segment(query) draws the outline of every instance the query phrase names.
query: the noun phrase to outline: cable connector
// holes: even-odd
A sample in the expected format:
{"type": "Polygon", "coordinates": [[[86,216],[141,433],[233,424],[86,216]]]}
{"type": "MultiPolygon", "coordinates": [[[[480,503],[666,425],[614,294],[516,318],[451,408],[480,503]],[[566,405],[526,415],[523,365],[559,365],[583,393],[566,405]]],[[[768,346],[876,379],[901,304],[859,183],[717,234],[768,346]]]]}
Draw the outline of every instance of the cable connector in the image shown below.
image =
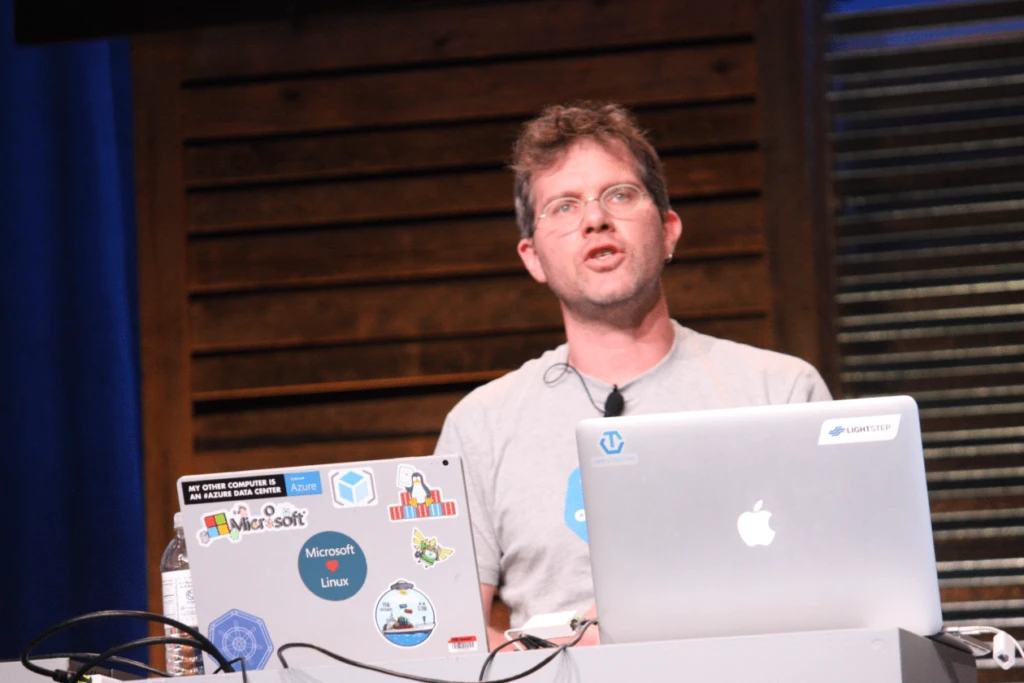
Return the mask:
{"type": "Polygon", "coordinates": [[[1011,669],[1014,665],[1016,657],[1016,650],[1019,646],[1015,639],[1006,632],[1001,631],[995,635],[993,640],[992,653],[995,660],[1000,667],[1005,670],[1011,669]]]}
{"type": "MultiPolygon", "coordinates": [[[[991,635],[993,639],[990,651],[994,660],[998,666],[1005,670],[1013,668],[1016,662],[1016,655],[1018,651],[1024,659],[1024,647],[1010,634],[997,628],[983,625],[973,625],[969,626],[960,626],[944,627],[943,633],[952,634],[962,639],[970,645],[973,636],[986,635],[991,635]]],[[[988,652],[976,656],[986,656],[988,652]]]]}
{"type": "Polygon", "coordinates": [[[572,637],[580,623],[580,618],[575,611],[562,612],[539,615],[530,618],[522,627],[506,631],[506,638],[511,639],[528,635],[547,640],[572,637]]]}

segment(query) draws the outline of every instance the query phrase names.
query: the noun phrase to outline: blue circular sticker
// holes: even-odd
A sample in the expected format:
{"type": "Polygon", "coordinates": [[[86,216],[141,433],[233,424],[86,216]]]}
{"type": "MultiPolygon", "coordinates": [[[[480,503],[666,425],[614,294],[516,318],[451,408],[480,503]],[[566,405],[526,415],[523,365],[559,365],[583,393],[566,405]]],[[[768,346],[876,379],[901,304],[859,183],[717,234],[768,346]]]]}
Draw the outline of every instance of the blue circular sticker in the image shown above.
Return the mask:
{"type": "Polygon", "coordinates": [[[352,597],[361,589],[367,576],[367,564],[365,556],[358,544],[350,537],[339,532],[325,531],[312,536],[303,546],[299,553],[298,562],[298,570],[305,585],[315,595],[326,600],[339,601],[352,597]]]}

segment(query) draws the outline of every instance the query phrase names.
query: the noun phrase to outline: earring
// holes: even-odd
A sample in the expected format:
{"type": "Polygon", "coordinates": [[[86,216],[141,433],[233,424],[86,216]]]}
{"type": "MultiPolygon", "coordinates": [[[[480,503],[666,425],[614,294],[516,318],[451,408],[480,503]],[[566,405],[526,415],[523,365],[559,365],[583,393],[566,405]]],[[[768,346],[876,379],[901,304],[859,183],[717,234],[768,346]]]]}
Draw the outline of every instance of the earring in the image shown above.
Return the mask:
{"type": "Polygon", "coordinates": [[[674,256],[670,255],[664,260],[664,264],[667,265],[671,263],[673,259],[673,257],[674,256]]]}

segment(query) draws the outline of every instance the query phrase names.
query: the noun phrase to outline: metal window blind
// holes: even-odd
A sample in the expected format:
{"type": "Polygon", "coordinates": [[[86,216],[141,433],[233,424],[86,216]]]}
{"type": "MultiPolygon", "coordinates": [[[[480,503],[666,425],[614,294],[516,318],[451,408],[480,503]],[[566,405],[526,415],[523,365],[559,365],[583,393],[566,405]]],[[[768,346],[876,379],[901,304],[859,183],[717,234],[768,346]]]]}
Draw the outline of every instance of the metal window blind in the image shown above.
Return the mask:
{"type": "MultiPolygon", "coordinates": [[[[825,15],[828,150],[835,251],[835,306],[842,390],[847,398],[909,393],[920,405],[945,620],[951,624],[985,623],[1024,637],[1024,1],[1004,0],[851,12],[832,12],[825,15]]],[[[982,672],[984,680],[1023,680],[1019,670],[982,672]]]]}

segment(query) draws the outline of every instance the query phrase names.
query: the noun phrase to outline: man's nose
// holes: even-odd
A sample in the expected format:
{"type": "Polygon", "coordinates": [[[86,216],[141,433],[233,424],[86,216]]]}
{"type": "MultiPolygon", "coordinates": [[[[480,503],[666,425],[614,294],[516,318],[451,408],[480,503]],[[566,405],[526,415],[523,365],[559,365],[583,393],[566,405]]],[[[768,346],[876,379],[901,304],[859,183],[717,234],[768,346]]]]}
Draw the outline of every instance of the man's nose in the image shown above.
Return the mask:
{"type": "Polygon", "coordinates": [[[598,198],[592,198],[585,201],[583,208],[582,221],[582,226],[585,234],[612,229],[609,215],[598,198]]]}

